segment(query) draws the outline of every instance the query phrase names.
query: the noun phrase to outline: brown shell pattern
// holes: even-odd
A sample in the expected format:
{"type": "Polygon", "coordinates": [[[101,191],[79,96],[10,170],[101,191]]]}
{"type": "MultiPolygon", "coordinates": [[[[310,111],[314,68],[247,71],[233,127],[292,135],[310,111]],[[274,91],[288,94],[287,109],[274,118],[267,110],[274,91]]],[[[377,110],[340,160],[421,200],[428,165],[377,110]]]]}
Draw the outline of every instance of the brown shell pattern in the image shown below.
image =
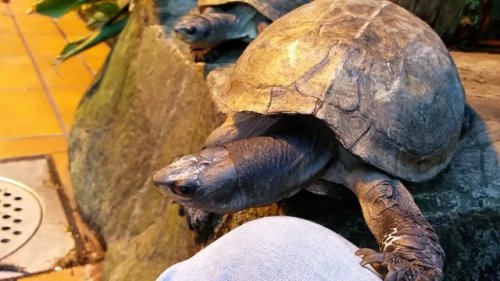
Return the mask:
{"type": "Polygon", "coordinates": [[[463,120],[464,102],[464,92],[453,61],[441,40],[428,25],[402,8],[388,1],[378,0],[318,0],[296,9],[273,23],[255,40],[251,43],[235,65],[222,94],[222,101],[230,110],[270,114],[304,114],[313,115],[323,120],[328,124],[344,147],[367,162],[399,178],[416,182],[432,178],[448,164],[459,136],[463,120]]]}
{"type": "Polygon", "coordinates": [[[310,0],[198,0],[198,6],[201,8],[209,6],[214,6],[226,4],[231,3],[244,3],[249,5],[253,7],[262,14],[273,21],[277,20],[277,19],[296,8],[306,3],[310,3],[310,0]]]}

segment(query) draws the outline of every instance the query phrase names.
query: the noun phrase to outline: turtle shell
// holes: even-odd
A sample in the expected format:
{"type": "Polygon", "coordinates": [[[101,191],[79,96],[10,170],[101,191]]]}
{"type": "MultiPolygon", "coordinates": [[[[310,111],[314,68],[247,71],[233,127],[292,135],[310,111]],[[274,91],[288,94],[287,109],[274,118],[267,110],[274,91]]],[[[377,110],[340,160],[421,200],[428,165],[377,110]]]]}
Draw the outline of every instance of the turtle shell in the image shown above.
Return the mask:
{"type": "Polygon", "coordinates": [[[442,41],[428,25],[404,9],[388,1],[378,0],[317,0],[298,8],[273,23],[249,45],[237,62],[227,81],[221,94],[221,102],[232,111],[265,114],[298,114],[313,115],[325,121],[345,148],[365,161],[392,175],[409,181],[418,182],[432,178],[444,168],[450,160],[460,134],[464,113],[464,92],[455,65],[442,41]]]}
{"type": "Polygon", "coordinates": [[[202,8],[210,6],[214,6],[232,3],[244,3],[249,5],[253,7],[263,15],[273,21],[281,17],[285,14],[298,7],[306,3],[310,2],[310,0],[198,0],[198,7],[202,8]]]}

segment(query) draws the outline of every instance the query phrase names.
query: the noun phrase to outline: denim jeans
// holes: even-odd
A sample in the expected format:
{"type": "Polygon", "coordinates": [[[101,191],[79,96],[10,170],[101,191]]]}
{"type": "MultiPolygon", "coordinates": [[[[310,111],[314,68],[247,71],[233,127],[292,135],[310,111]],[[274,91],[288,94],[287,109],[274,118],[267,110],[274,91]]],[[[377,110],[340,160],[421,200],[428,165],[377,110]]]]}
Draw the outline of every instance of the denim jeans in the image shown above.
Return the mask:
{"type": "Polygon", "coordinates": [[[314,281],[329,280],[358,281],[362,280],[375,281],[380,281],[379,277],[369,269],[359,266],[360,258],[354,255],[357,247],[339,235],[324,227],[309,221],[292,217],[278,216],[258,219],[245,224],[231,231],[208,246],[189,259],[169,267],[156,281],[262,281],[267,280],[290,281],[309,280],[314,281]]]}

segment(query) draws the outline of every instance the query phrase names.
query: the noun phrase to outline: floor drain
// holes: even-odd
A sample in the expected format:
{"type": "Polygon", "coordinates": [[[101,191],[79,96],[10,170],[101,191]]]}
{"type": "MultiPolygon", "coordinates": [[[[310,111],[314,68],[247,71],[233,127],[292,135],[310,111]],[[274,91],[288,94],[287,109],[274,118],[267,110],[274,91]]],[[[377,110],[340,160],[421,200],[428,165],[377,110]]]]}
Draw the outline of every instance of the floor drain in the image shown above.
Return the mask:
{"type": "Polygon", "coordinates": [[[73,227],[66,215],[73,210],[69,209],[65,210],[64,205],[70,203],[61,201],[62,190],[56,169],[49,157],[43,156],[0,160],[0,280],[14,280],[22,275],[31,274],[53,270],[57,266],[63,267],[76,264],[84,247],[78,246],[72,231],[73,227]]]}
{"type": "Polygon", "coordinates": [[[29,187],[21,183],[5,177],[0,177],[0,260],[14,252],[26,243],[36,232],[40,225],[42,217],[42,209],[40,201],[29,187]]]}

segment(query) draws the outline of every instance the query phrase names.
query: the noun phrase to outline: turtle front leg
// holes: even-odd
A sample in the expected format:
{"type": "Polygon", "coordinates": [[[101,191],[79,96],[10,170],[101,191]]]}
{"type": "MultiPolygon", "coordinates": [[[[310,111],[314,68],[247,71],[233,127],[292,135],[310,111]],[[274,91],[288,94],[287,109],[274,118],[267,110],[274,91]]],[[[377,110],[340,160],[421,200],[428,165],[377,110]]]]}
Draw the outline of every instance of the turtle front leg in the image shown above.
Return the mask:
{"type": "Polygon", "coordinates": [[[191,48],[191,52],[194,62],[210,62],[216,59],[220,56],[216,49],[215,48],[203,49],[191,48]]]}
{"type": "Polygon", "coordinates": [[[218,214],[200,209],[181,205],[180,204],[179,215],[185,216],[189,229],[197,233],[199,242],[206,242],[210,237],[213,231],[218,224],[222,216],[218,214]]]}
{"type": "Polygon", "coordinates": [[[384,280],[417,280],[422,281],[442,279],[442,273],[444,254],[435,231],[423,216],[414,201],[410,193],[400,181],[377,172],[366,170],[359,171],[351,176],[352,182],[350,186],[359,198],[365,220],[380,245],[380,253],[370,249],[360,249],[355,253],[362,257],[362,265],[370,264],[387,275],[384,280]]]}

